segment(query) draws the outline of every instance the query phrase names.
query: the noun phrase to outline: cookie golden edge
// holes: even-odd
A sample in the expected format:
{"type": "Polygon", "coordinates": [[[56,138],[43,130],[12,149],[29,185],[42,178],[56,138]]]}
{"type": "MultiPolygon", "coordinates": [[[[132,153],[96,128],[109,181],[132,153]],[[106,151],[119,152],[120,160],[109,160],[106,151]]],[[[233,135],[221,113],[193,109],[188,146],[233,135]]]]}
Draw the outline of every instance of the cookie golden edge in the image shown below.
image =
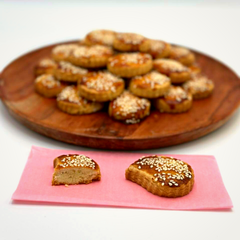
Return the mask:
{"type": "Polygon", "coordinates": [[[76,49],[69,54],[69,57],[67,61],[68,61],[74,65],[79,66],[85,68],[97,68],[106,67],[108,60],[112,55],[113,57],[113,52],[112,48],[104,45],[94,45],[90,46],[82,46],[88,49],[96,49],[96,52],[96,53],[92,55],[87,57],[85,56],[77,56],[76,51],[78,51],[78,49],[76,49]],[[98,50],[97,47],[104,48],[105,53],[97,53],[98,50]]]}
{"type": "Polygon", "coordinates": [[[151,99],[158,98],[164,95],[169,89],[171,85],[170,81],[163,84],[161,86],[159,85],[153,89],[148,88],[144,88],[136,87],[135,88],[134,79],[131,79],[129,86],[129,91],[135,95],[139,97],[147,98],[151,99]]]}
{"type": "MultiPolygon", "coordinates": [[[[138,110],[134,112],[128,111],[130,112],[124,113],[121,110],[122,105],[118,110],[120,110],[121,111],[117,111],[115,107],[114,109],[114,103],[119,99],[117,98],[109,103],[108,112],[109,116],[114,119],[118,121],[120,121],[126,124],[133,124],[138,123],[148,116],[150,115],[151,102],[147,99],[143,99],[142,100],[146,101],[144,103],[144,108],[138,110]]],[[[120,97],[125,94],[129,94],[133,96],[133,97],[137,99],[141,99],[141,98],[138,97],[130,93],[130,92],[126,90],[118,97],[122,98],[120,97]]]]}
{"type": "Polygon", "coordinates": [[[163,113],[180,113],[187,112],[192,106],[192,96],[189,92],[188,94],[188,98],[184,100],[181,102],[175,104],[173,109],[167,102],[166,102],[164,98],[158,98],[153,100],[153,104],[157,110],[158,110],[163,113]]]}
{"type": "MultiPolygon", "coordinates": [[[[75,83],[76,83],[84,77],[88,72],[88,70],[72,65],[73,67],[78,68],[84,72],[87,72],[84,74],[79,73],[75,73],[70,69],[66,69],[62,68],[60,64],[65,62],[63,61],[59,61],[61,62],[58,62],[57,66],[54,70],[53,74],[56,79],[61,80],[66,82],[75,83]]],[[[66,62],[68,64],[72,64],[67,62],[66,62]]]]}
{"type": "Polygon", "coordinates": [[[54,74],[55,68],[56,70],[57,64],[51,59],[43,59],[43,60],[39,62],[37,66],[35,66],[34,70],[34,74],[37,76],[45,74],[54,74]],[[41,63],[42,62],[45,60],[48,60],[53,62],[53,64],[48,66],[46,65],[47,66],[42,66],[41,63]]]}
{"type": "Polygon", "coordinates": [[[44,97],[49,98],[53,98],[57,97],[57,96],[67,85],[64,83],[62,83],[56,79],[54,79],[53,75],[49,74],[41,74],[43,75],[39,75],[35,80],[34,85],[35,92],[36,92],[44,97]],[[55,86],[49,87],[45,85],[40,81],[38,83],[37,79],[42,78],[47,78],[49,76],[53,77],[54,81],[58,82],[58,86],[55,86]]]}
{"type": "Polygon", "coordinates": [[[144,38],[143,43],[138,44],[126,43],[123,42],[116,37],[114,40],[113,44],[113,48],[117,50],[117,51],[126,52],[138,52],[136,51],[143,52],[147,52],[149,50],[150,46],[150,40],[146,38],[144,38]]]}
{"type": "Polygon", "coordinates": [[[139,66],[131,66],[121,67],[111,66],[111,63],[108,61],[107,67],[109,72],[110,72],[118,76],[123,77],[129,78],[133,77],[147,73],[152,70],[153,64],[151,59],[148,59],[150,60],[146,62],[139,66]]]}
{"type": "Polygon", "coordinates": [[[59,168],[59,164],[61,164],[61,158],[64,157],[72,156],[73,154],[70,155],[62,155],[57,157],[53,160],[54,172],[52,178],[52,186],[66,185],[70,185],[87,184],[91,183],[95,181],[100,181],[101,179],[101,173],[100,168],[97,162],[91,159],[95,164],[96,168],[91,170],[94,171],[94,176],[88,179],[82,180],[83,174],[82,172],[81,174],[82,167],[75,166],[68,168],[59,168]],[[65,181],[58,179],[58,175],[67,174],[67,169],[72,170],[72,172],[76,173],[81,176],[79,176],[75,177],[75,181],[78,177],[78,181],[71,183],[69,181],[65,181]]]}
{"type": "Polygon", "coordinates": [[[125,177],[126,179],[135,183],[139,185],[145,189],[149,192],[155,195],[157,195],[161,197],[171,198],[175,198],[182,197],[189,194],[192,190],[194,185],[194,172],[191,166],[189,165],[192,174],[192,178],[186,183],[188,184],[181,184],[181,186],[173,188],[166,185],[162,186],[160,182],[156,181],[155,183],[154,178],[151,174],[144,171],[142,171],[132,164],[135,164],[133,163],[126,169],[125,173],[125,177]]]}
{"type": "Polygon", "coordinates": [[[63,85],[59,87],[49,88],[44,86],[40,83],[35,83],[35,90],[36,92],[44,97],[48,98],[52,98],[57,97],[57,95],[67,86],[63,86],[63,85]]]}
{"type": "MultiPolygon", "coordinates": [[[[210,97],[212,94],[214,90],[214,84],[210,84],[212,85],[209,85],[208,89],[207,89],[204,91],[195,91],[187,90],[192,96],[193,100],[198,100],[210,97]]],[[[183,83],[183,87],[184,89],[184,85],[183,83]]]]}
{"type": "Polygon", "coordinates": [[[57,100],[57,105],[60,110],[66,113],[73,115],[81,115],[94,113],[99,111],[105,106],[101,103],[97,102],[92,102],[85,105],[81,105],[74,103],[69,102],[62,100],[57,100]]]}
{"type": "Polygon", "coordinates": [[[184,65],[189,67],[190,66],[195,62],[195,56],[191,51],[189,54],[183,57],[177,58],[172,58],[180,62],[184,65]]]}
{"type": "Polygon", "coordinates": [[[80,82],[78,85],[78,91],[79,95],[89,100],[99,102],[104,102],[111,101],[118,97],[124,90],[125,85],[123,81],[123,84],[122,84],[116,88],[116,91],[114,92],[110,90],[106,91],[98,91],[94,89],[91,89],[86,86],[81,84],[80,82]]]}
{"type": "Polygon", "coordinates": [[[105,67],[107,64],[108,58],[111,56],[97,56],[86,58],[81,58],[70,56],[68,61],[75,65],[86,68],[96,68],[105,67]]]}

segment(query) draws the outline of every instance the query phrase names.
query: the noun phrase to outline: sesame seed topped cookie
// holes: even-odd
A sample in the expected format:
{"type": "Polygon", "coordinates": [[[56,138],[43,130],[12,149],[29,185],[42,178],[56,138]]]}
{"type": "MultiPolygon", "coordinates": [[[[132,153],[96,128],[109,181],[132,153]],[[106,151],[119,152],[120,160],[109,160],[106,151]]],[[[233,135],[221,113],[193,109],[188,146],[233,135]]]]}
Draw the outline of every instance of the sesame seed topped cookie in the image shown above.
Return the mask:
{"type": "Polygon", "coordinates": [[[127,179],[140,185],[148,191],[156,195],[163,197],[170,197],[172,198],[185,196],[185,195],[189,194],[193,187],[194,183],[194,173],[192,167],[187,163],[175,158],[170,157],[153,155],[153,156],[142,157],[129,166],[125,173],[126,179],[127,179]]]}
{"type": "Polygon", "coordinates": [[[56,79],[55,79],[53,75],[49,74],[45,74],[38,76],[35,80],[35,90],[40,94],[45,97],[55,97],[62,91],[65,86],[66,88],[66,84],[62,83],[56,79]]]}
{"type": "Polygon", "coordinates": [[[173,46],[172,45],[170,52],[170,58],[178,61],[184,65],[187,66],[189,66],[193,64],[195,60],[195,55],[188,49],[183,47],[173,46]]]}
{"type": "Polygon", "coordinates": [[[153,61],[153,66],[157,71],[170,77],[172,83],[182,83],[190,79],[191,77],[191,73],[189,69],[185,66],[181,64],[181,63],[174,60],[168,59],[157,59],[153,61]]]}
{"type": "Polygon", "coordinates": [[[213,81],[207,78],[206,76],[202,75],[196,75],[191,79],[193,80],[187,81],[187,82],[183,84],[183,87],[186,91],[191,93],[193,97],[193,99],[200,99],[208,97],[212,93],[214,89],[214,85],[213,81]]]}
{"type": "Polygon", "coordinates": [[[102,103],[94,102],[88,100],[84,98],[79,96],[78,93],[77,88],[74,86],[68,86],[61,91],[57,98],[57,104],[59,109],[67,113],[72,114],[87,114],[99,111],[103,108],[103,104],[102,103]]]}
{"type": "Polygon", "coordinates": [[[142,119],[150,114],[150,101],[146,99],[140,98],[134,95],[127,91],[124,91],[121,95],[109,104],[109,116],[117,120],[122,121],[129,124],[137,123],[141,121],[142,119]]]}
{"type": "Polygon", "coordinates": [[[123,91],[124,90],[125,82],[120,78],[106,71],[100,71],[98,72],[93,72],[88,74],[87,76],[83,77],[81,81],[79,81],[78,88],[79,94],[89,100],[101,102],[110,101],[114,99],[120,95],[123,91]]]}
{"type": "Polygon", "coordinates": [[[171,83],[170,79],[165,75],[161,74],[156,71],[152,71],[152,72],[146,74],[142,76],[138,76],[131,79],[129,86],[129,90],[134,94],[137,96],[141,97],[150,98],[157,98],[164,95],[164,93],[166,93],[170,87],[171,83]]]}
{"type": "Polygon", "coordinates": [[[107,59],[113,55],[113,53],[112,49],[106,46],[98,45],[94,45],[92,46],[80,46],[72,51],[70,55],[69,61],[73,64],[79,66],[87,68],[94,68],[105,67],[107,64],[107,59]]]}
{"type": "Polygon", "coordinates": [[[109,58],[107,66],[108,70],[112,73],[119,76],[128,78],[144,74],[148,72],[152,69],[152,59],[151,55],[144,53],[126,53],[122,54],[119,54],[109,58]]]}
{"type": "Polygon", "coordinates": [[[98,44],[99,45],[103,45],[112,46],[116,35],[116,32],[109,30],[96,30],[92,31],[85,36],[84,41],[83,39],[84,44],[89,46],[98,44]]]}
{"type": "Polygon", "coordinates": [[[164,94],[164,96],[154,100],[154,104],[157,109],[161,112],[174,113],[179,113],[188,111],[191,108],[192,104],[192,95],[179,86],[171,86],[169,90],[164,94]]]}
{"type": "Polygon", "coordinates": [[[129,52],[138,51],[143,52],[148,51],[148,50],[150,46],[150,42],[148,39],[141,35],[133,33],[118,33],[115,38],[114,41],[113,46],[116,50],[124,52],[129,52]]]}

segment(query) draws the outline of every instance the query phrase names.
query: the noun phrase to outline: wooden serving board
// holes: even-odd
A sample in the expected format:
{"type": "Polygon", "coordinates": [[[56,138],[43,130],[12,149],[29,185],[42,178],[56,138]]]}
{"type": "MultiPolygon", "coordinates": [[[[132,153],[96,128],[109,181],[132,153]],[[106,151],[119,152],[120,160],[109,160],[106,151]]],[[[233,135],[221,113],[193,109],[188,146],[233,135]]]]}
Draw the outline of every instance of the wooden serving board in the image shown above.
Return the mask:
{"type": "Polygon", "coordinates": [[[55,99],[50,99],[44,98],[34,92],[34,67],[42,58],[50,56],[51,50],[55,45],[51,45],[31,52],[20,57],[8,65],[2,72],[0,82],[0,96],[4,104],[14,118],[29,128],[37,132],[47,136],[61,141],[83,146],[106,149],[131,150],[156,148],[174,145],[193,140],[203,136],[215,130],[224,124],[231,116],[238,107],[240,102],[240,82],[238,76],[230,69],[218,61],[210,57],[195,51],[197,61],[205,74],[215,82],[215,89],[213,95],[208,99],[194,101],[193,106],[189,112],[180,114],[166,114],[153,110],[149,116],[139,124],[128,125],[112,120],[105,111],[87,115],[77,116],[69,115],[58,110],[55,99]]]}

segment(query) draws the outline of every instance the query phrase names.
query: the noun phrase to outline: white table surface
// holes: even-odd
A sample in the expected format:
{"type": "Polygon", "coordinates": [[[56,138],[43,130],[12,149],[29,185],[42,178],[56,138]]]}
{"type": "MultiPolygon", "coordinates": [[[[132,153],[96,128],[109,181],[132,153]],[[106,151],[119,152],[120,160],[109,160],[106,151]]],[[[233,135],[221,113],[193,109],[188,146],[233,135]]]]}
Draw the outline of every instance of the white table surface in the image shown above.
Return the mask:
{"type": "MultiPolygon", "coordinates": [[[[11,197],[16,188],[25,165],[31,146],[35,145],[50,148],[69,149],[80,150],[85,148],[62,143],[38,134],[24,127],[10,116],[0,100],[0,139],[1,169],[0,180],[1,184],[0,199],[0,240],[22,239],[26,240],[59,239],[183,239],[240,239],[239,225],[240,217],[239,173],[240,163],[239,155],[240,119],[239,111],[220,129],[198,140],[176,146],[154,150],[142,151],[149,153],[192,154],[208,154],[215,155],[226,187],[233,201],[234,207],[231,211],[172,211],[91,207],[27,204],[12,204],[11,197]]],[[[77,2],[67,3],[24,2],[20,3],[0,1],[0,71],[12,60],[23,53],[35,48],[59,41],[82,38],[85,34],[91,30],[100,28],[113,29],[117,31],[130,31],[140,33],[150,38],[162,39],[174,43],[181,44],[206,53],[220,60],[230,67],[239,75],[240,37],[239,33],[240,11],[240,5],[235,1],[228,5],[222,0],[219,5],[210,0],[211,4],[207,5],[206,1],[198,1],[182,4],[178,3],[168,4],[168,0],[157,5],[156,1],[133,1],[128,4],[108,3],[101,4],[91,1],[86,5],[77,2]]]]}

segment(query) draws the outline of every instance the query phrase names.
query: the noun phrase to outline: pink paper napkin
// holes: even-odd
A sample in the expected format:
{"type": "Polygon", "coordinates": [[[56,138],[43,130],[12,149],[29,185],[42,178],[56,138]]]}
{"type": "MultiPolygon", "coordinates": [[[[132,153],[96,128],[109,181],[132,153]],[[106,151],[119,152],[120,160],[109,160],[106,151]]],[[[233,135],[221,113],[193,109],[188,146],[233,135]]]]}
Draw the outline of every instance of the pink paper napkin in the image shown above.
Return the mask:
{"type": "Polygon", "coordinates": [[[204,210],[229,209],[233,207],[232,202],[224,186],[215,158],[212,156],[190,155],[170,155],[185,161],[190,164],[194,170],[195,174],[195,183],[192,191],[186,196],[179,198],[165,198],[153,195],[140,186],[125,179],[125,171],[129,166],[132,163],[143,155],[138,153],[84,151],[58,150],[47,149],[33,146],[18,186],[12,197],[13,201],[25,201],[51,203],[63,203],[85,205],[126,207],[139,208],[161,209],[182,210],[204,210]],[[88,156],[97,161],[101,170],[102,177],[101,181],[92,183],[87,185],[53,186],[51,184],[53,170],[53,159],[58,156],[64,154],[73,154],[71,153],[83,154],[88,156]]]}

